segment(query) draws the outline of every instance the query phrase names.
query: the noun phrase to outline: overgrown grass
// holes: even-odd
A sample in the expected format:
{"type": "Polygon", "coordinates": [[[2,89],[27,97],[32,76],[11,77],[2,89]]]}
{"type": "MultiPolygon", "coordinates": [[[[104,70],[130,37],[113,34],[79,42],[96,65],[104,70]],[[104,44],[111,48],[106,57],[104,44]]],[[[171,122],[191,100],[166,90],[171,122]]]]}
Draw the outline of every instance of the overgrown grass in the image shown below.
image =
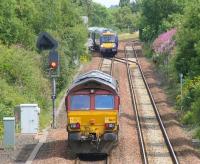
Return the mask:
{"type": "Polygon", "coordinates": [[[153,54],[152,48],[151,47],[151,43],[146,43],[143,45],[143,49],[141,50],[143,50],[143,54],[148,58],[152,58],[153,54]]]}
{"type": "MultiPolygon", "coordinates": [[[[41,68],[41,56],[37,54],[37,53],[33,51],[29,51],[22,48],[14,47],[14,46],[9,48],[0,44],[0,49],[2,53],[0,56],[0,79],[1,77],[0,84],[0,121],[6,116],[14,116],[14,110],[17,105],[25,103],[37,103],[41,109],[42,112],[48,110],[49,106],[48,96],[50,95],[50,84],[48,80],[43,75],[41,68]]],[[[1,122],[0,123],[0,135],[2,135],[3,130],[3,126],[1,122]]]]}
{"type": "Polygon", "coordinates": [[[51,113],[52,110],[50,106],[48,110],[41,110],[40,116],[39,120],[40,118],[40,128],[39,129],[41,130],[49,126],[51,122],[52,118],[52,111],[51,113]]]}

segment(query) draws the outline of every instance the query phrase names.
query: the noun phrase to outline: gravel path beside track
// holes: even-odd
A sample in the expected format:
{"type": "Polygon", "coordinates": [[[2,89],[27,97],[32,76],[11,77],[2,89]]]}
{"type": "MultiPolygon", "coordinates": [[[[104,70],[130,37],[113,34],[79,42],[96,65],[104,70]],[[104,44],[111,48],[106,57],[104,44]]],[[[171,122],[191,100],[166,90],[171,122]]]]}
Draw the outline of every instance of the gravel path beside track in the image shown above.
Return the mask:
{"type": "Polygon", "coordinates": [[[16,163],[25,163],[32,151],[38,142],[38,137],[41,135],[27,135],[17,134],[16,138],[16,142],[15,149],[0,149],[0,162],[1,164],[16,163]]]}

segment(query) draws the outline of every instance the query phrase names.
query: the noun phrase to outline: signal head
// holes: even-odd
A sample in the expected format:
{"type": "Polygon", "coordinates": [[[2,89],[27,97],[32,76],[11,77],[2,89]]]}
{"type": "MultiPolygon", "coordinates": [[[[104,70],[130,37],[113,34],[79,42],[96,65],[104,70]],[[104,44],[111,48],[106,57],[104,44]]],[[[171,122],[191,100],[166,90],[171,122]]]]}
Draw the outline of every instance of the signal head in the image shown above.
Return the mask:
{"type": "Polygon", "coordinates": [[[57,67],[58,66],[56,62],[51,62],[50,65],[50,69],[56,69],[57,67]]]}

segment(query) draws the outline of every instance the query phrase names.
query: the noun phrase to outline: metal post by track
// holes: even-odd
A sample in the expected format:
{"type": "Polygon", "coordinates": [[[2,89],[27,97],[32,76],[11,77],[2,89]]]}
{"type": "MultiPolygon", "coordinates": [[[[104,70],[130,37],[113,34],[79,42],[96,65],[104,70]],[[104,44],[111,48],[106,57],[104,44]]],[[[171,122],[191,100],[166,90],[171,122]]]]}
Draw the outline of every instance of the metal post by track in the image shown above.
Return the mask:
{"type": "Polygon", "coordinates": [[[52,120],[52,128],[54,128],[55,130],[56,126],[56,119],[55,115],[56,111],[56,107],[55,103],[56,97],[56,80],[54,76],[52,79],[52,103],[53,107],[52,120]]]}

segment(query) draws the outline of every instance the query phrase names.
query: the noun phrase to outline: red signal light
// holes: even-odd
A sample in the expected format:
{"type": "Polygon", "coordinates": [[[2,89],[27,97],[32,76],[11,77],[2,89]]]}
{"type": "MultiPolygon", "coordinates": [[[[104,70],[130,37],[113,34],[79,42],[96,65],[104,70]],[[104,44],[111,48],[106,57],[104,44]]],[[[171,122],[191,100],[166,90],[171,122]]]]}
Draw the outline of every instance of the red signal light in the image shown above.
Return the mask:
{"type": "Polygon", "coordinates": [[[53,69],[57,68],[57,63],[55,62],[51,62],[50,65],[51,69],[53,69]]]}

